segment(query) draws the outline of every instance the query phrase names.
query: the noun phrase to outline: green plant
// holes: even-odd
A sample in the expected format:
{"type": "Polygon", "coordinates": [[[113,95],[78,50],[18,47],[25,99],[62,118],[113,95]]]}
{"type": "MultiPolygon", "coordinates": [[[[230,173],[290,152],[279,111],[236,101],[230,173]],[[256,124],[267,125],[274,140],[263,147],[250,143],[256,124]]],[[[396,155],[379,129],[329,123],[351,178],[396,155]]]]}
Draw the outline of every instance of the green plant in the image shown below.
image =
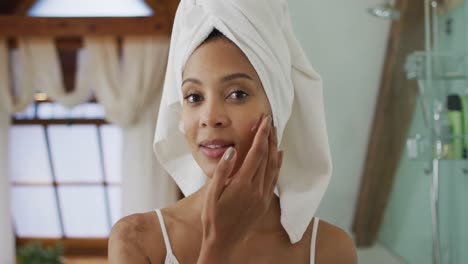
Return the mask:
{"type": "Polygon", "coordinates": [[[63,247],[59,242],[53,246],[49,247],[45,247],[41,242],[36,241],[27,244],[17,249],[17,255],[18,259],[21,264],[62,264],[61,256],[63,252],[63,247]]]}

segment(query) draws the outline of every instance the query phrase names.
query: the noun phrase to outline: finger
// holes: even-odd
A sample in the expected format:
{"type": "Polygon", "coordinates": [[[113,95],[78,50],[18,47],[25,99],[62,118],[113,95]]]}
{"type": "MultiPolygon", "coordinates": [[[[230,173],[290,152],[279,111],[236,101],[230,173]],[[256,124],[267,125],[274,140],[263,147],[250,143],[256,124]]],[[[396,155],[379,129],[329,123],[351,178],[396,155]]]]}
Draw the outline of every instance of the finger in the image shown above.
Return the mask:
{"type": "Polygon", "coordinates": [[[275,172],[274,178],[269,190],[270,200],[272,196],[273,198],[275,188],[277,185],[277,184],[279,177],[281,167],[284,153],[284,151],[279,151],[278,156],[279,156],[278,167],[276,171],[275,172]]]}
{"type": "Polygon", "coordinates": [[[219,200],[220,197],[224,189],[226,180],[231,174],[233,170],[235,163],[236,157],[237,159],[236,151],[234,147],[230,147],[225,152],[223,156],[220,160],[216,168],[208,190],[211,196],[215,198],[215,201],[219,200]]]}
{"type": "Polygon", "coordinates": [[[251,147],[245,158],[244,162],[242,166],[239,170],[239,175],[244,178],[238,180],[247,180],[250,182],[256,173],[261,163],[262,159],[267,158],[267,143],[265,143],[265,138],[268,138],[269,133],[271,125],[271,117],[266,116],[263,120],[256,134],[251,147]]]}
{"type": "Polygon", "coordinates": [[[280,151],[279,164],[277,173],[276,177],[273,182],[271,189],[274,190],[275,186],[276,187],[278,180],[281,168],[282,168],[284,153],[284,151],[280,151]]]}
{"type": "Polygon", "coordinates": [[[271,135],[269,156],[268,160],[267,169],[265,176],[264,185],[260,187],[267,193],[270,189],[272,184],[277,173],[278,167],[278,157],[279,157],[277,145],[277,139],[276,128],[272,128],[272,133],[269,134],[271,135]]]}
{"type": "Polygon", "coordinates": [[[259,190],[261,194],[263,194],[265,178],[265,174],[267,170],[268,162],[268,153],[270,152],[271,132],[269,136],[267,139],[264,139],[264,143],[267,147],[267,153],[264,158],[261,159],[259,167],[252,179],[252,187],[259,190]]]}
{"type": "Polygon", "coordinates": [[[281,169],[283,163],[284,151],[280,151],[280,156],[279,165],[279,169],[281,169]]]}
{"type": "Polygon", "coordinates": [[[267,139],[265,141],[268,147],[267,150],[266,158],[262,160],[261,166],[260,166],[258,171],[255,174],[252,180],[254,185],[258,188],[260,189],[261,193],[263,193],[264,187],[267,182],[266,178],[268,174],[264,174],[269,172],[269,165],[271,162],[271,154],[273,150],[273,140],[274,128],[271,128],[270,132],[267,139]]]}
{"type": "Polygon", "coordinates": [[[265,114],[263,112],[260,117],[255,124],[251,129],[251,132],[257,131],[256,130],[261,123],[261,121],[262,121],[265,114]]]}

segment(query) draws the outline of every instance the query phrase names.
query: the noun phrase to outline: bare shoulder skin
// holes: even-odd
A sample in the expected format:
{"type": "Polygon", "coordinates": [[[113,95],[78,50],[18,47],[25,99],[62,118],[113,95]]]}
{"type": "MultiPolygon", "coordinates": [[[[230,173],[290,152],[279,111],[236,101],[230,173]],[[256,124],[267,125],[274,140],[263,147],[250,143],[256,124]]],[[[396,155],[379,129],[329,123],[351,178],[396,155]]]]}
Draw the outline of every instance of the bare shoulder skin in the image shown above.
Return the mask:
{"type": "Polygon", "coordinates": [[[113,227],[109,238],[108,249],[108,261],[112,264],[128,264],[132,263],[136,264],[159,263],[164,263],[166,252],[162,233],[155,213],[154,211],[145,213],[129,215],[119,220],[113,227]],[[147,247],[151,244],[151,248],[147,247]]]}
{"type": "Polygon", "coordinates": [[[353,264],[357,263],[357,259],[356,250],[354,243],[351,237],[345,231],[334,225],[322,220],[320,220],[317,233],[316,250],[316,257],[315,259],[318,264],[324,263],[337,264],[353,264]]]}
{"type": "MultiPolygon", "coordinates": [[[[163,236],[159,220],[155,211],[151,211],[143,213],[134,214],[124,217],[117,222],[113,227],[109,238],[108,249],[108,260],[110,264],[142,264],[144,263],[163,264],[167,253],[163,236]]],[[[179,260],[179,255],[183,256],[182,252],[185,250],[191,258],[197,259],[200,248],[201,235],[201,222],[194,223],[194,220],[186,220],[193,218],[186,206],[188,198],[185,198],[165,208],[161,208],[172,249],[179,260]],[[177,244],[175,246],[173,241],[181,240],[185,242],[182,246],[177,244]],[[190,252],[195,252],[195,255],[190,256],[190,252]],[[200,228],[196,230],[194,226],[200,228]]]]}

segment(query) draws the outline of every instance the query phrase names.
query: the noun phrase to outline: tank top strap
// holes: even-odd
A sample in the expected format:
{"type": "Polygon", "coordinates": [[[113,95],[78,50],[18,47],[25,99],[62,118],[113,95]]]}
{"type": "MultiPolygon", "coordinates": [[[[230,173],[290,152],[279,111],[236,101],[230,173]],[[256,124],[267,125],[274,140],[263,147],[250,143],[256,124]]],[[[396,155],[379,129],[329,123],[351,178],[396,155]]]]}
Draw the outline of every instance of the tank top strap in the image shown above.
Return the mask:
{"type": "Polygon", "coordinates": [[[311,251],[310,258],[310,263],[313,264],[315,263],[315,258],[316,240],[318,227],[319,221],[320,221],[318,217],[314,217],[314,221],[312,233],[311,238],[311,248],[310,253],[311,251]]]}
{"type": "Polygon", "coordinates": [[[163,235],[164,240],[167,253],[167,255],[172,255],[172,250],[169,239],[168,235],[164,221],[162,214],[160,209],[155,209],[157,215],[159,219],[160,224],[163,235]]]}

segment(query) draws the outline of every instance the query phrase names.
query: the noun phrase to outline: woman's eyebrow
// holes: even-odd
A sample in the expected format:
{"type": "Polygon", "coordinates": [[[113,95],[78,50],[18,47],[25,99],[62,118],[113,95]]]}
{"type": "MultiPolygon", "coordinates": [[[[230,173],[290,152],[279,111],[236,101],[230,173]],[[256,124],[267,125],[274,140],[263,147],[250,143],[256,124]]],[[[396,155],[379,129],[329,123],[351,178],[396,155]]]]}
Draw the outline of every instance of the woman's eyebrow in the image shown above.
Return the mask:
{"type": "MultiPolygon", "coordinates": [[[[221,82],[226,82],[239,78],[243,78],[251,80],[253,80],[253,78],[247,74],[245,73],[234,73],[224,76],[221,80],[221,82]]],[[[184,80],[183,79],[182,86],[186,83],[191,82],[195,84],[201,85],[203,83],[199,80],[194,78],[188,78],[184,80]]]]}
{"type": "Polygon", "coordinates": [[[185,83],[189,82],[192,82],[196,84],[200,85],[202,84],[200,80],[192,78],[189,78],[185,79],[182,83],[182,87],[185,83]]]}
{"type": "Polygon", "coordinates": [[[247,74],[245,73],[234,73],[224,76],[221,80],[221,82],[225,82],[238,78],[245,78],[251,80],[253,80],[254,79],[247,74]]]}

